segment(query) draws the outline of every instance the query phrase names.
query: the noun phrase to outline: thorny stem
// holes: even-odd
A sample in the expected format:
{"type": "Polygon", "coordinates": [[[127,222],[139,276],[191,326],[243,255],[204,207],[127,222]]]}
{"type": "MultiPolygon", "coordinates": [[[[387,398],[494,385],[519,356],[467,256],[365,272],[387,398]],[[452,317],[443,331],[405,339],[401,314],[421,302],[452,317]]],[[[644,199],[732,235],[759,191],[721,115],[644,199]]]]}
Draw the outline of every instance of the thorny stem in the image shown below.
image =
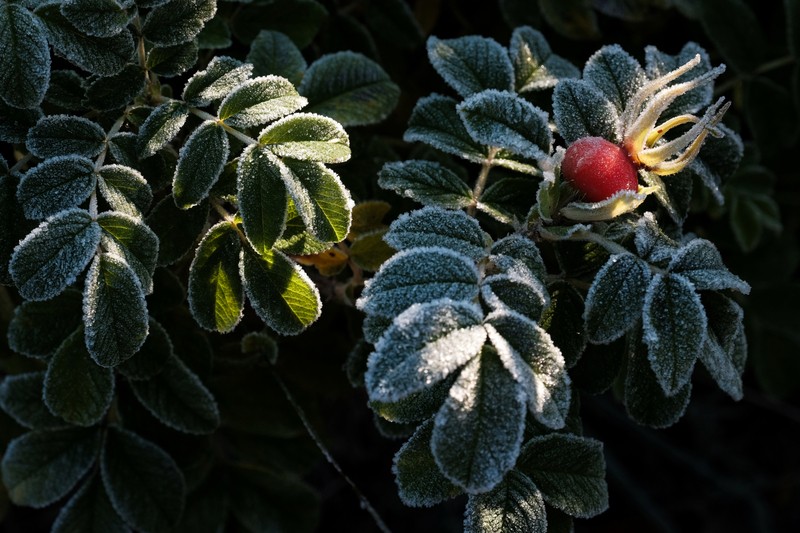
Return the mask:
{"type": "Polygon", "coordinates": [[[477,204],[485,188],[488,179],[489,173],[493,165],[493,160],[495,156],[499,151],[499,148],[491,148],[486,158],[483,162],[481,169],[476,181],[473,191],[473,199],[467,210],[467,214],[474,216],[477,208],[477,204]]]}
{"type": "Polygon", "coordinates": [[[391,533],[381,517],[365,496],[355,484],[345,473],[322,442],[319,436],[310,423],[303,410],[289,390],[283,380],[273,370],[272,375],[282,390],[285,396],[294,409],[304,426],[307,432],[324,456],[328,462],[351,488],[359,499],[361,507],[370,514],[380,531],[384,533],[391,533]]]}

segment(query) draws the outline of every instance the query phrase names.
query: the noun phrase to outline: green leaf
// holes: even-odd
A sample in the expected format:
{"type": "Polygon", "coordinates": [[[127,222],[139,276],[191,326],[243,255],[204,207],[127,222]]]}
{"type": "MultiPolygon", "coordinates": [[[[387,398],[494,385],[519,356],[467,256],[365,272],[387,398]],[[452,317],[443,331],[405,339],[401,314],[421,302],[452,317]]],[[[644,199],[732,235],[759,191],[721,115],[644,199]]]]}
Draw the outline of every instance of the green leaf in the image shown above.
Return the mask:
{"type": "Polygon", "coordinates": [[[478,210],[489,215],[502,223],[513,225],[526,218],[531,206],[531,199],[536,197],[539,182],[528,178],[510,177],[497,180],[486,188],[481,195],[477,205],[478,210]]]}
{"type": "Polygon", "coordinates": [[[137,146],[140,156],[144,158],[154,155],[173,138],[177,135],[189,116],[188,106],[182,101],[170,100],[156,107],[140,127],[137,140],[137,146]]]}
{"type": "Polygon", "coordinates": [[[113,508],[106,492],[98,475],[93,475],[70,499],[60,511],[52,527],[52,533],[106,533],[112,531],[122,533],[128,533],[130,530],[113,508]]]}
{"type": "Polygon", "coordinates": [[[478,143],[506,150],[523,157],[534,159],[541,159],[549,156],[552,148],[553,138],[548,125],[548,114],[515,94],[505,91],[487,90],[469,96],[456,108],[470,136],[478,143]]]}
{"type": "Polygon", "coordinates": [[[255,249],[259,251],[269,251],[286,228],[288,194],[281,175],[281,163],[268,149],[259,145],[252,145],[245,149],[240,158],[237,170],[237,197],[239,205],[239,211],[246,236],[255,249]]]}
{"type": "Polygon", "coordinates": [[[82,323],[82,294],[78,291],[69,289],[50,300],[44,301],[25,301],[15,308],[14,313],[8,327],[7,335],[9,346],[14,352],[33,357],[45,357],[54,353],[64,340],[76,330],[82,323]]]}
{"type": "Polygon", "coordinates": [[[222,12],[218,11],[214,18],[207,22],[196,38],[196,46],[201,49],[221,49],[230,47],[233,43],[231,36],[231,32],[226,17],[222,16],[222,12]]]}
{"type": "Polygon", "coordinates": [[[213,17],[217,9],[216,0],[170,0],[164,4],[157,6],[150,10],[144,19],[141,31],[144,37],[157,46],[171,46],[180,44],[191,40],[199,34],[205,23],[213,17]]]}
{"type": "MultiPolygon", "coordinates": [[[[686,43],[677,55],[669,55],[662,52],[653,46],[646,46],[645,51],[645,62],[648,79],[655,79],[665,75],[693,59],[699,53],[701,57],[701,63],[683,75],[675,79],[674,83],[686,82],[711,70],[711,63],[707,52],[695,42],[686,43]]],[[[662,114],[663,118],[675,116],[686,113],[696,113],[712,103],[713,95],[713,84],[703,84],[678,96],[662,114]]]]}
{"type": "Polygon", "coordinates": [[[532,272],[518,261],[507,262],[503,259],[499,258],[491,265],[500,271],[487,275],[481,282],[481,299],[491,310],[510,310],[521,314],[533,320],[538,320],[549,303],[549,297],[545,286],[534,276],[532,272]]]}
{"type": "Polygon", "coordinates": [[[755,13],[747,3],[741,0],[704,0],[699,7],[699,17],[708,36],[722,55],[726,62],[739,72],[747,73],[755,70],[766,61],[766,39],[755,13]]]}
{"type": "Polygon", "coordinates": [[[146,71],[137,64],[130,63],[118,72],[112,75],[97,78],[91,81],[87,88],[83,104],[93,109],[104,111],[120,110],[128,105],[144,91],[147,82],[146,71]]]}
{"type": "Polygon", "coordinates": [[[489,89],[496,89],[502,91],[512,91],[514,86],[514,75],[513,68],[506,49],[492,39],[476,36],[468,36],[444,40],[431,36],[427,42],[428,57],[435,70],[460,96],[465,97],[489,89]]]}
{"type": "Polygon", "coordinates": [[[547,89],[555,86],[561,78],[580,78],[580,71],[568,61],[552,53],[551,49],[541,32],[528,26],[517,27],[512,34],[509,50],[515,76],[515,90],[520,93],[547,89]]]}
{"type": "Polygon", "coordinates": [[[750,293],[750,286],[738,277],[729,272],[723,263],[721,255],[713,243],[704,239],[693,239],[687,244],[680,248],[673,258],[669,265],[668,270],[673,273],[678,273],[692,283],[697,290],[714,290],[733,289],[745,294],[750,293]]]}
{"type": "Polygon", "coordinates": [[[266,146],[278,156],[307,161],[316,161],[326,163],[337,163],[347,161],[350,157],[349,137],[342,126],[338,122],[324,116],[308,113],[297,113],[280,120],[268,126],[259,134],[258,141],[261,145],[266,146]]]}
{"type": "Polygon", "coordinates": [[[127,264],[137,276],[145,294],[150,294],[152,290],[152,278],[158,255],[158,238],[155,234],[140,218],[117,212],[112,211],[99,214],[96,220],[103,230],[101,243],[105,251],[116,255],[124,259],[127,264]]]}
{"type": "Polygon", "coordinates": [[[499,355],[500,359],[507,370],[520,385],[527,402],[528,409],[538,422],[552,429],[559,429],[564,427],[569,410],[571,398],[570,380],[566,371],[563,356],[548,335],[538,324],[518,313],[504,310],[491,313],[487,318],[486,330],[489,338],[499,355]]]}
{"type": "Polygon", "coordinates": [[[490,250],[491,254],[508,256],[520,262],[527,267],[536,278],[543,282],[547,279],[547,274],[545,266],[539,250],[532,240],[516,233],[513,233],[493,243],[490,250]]]}
{"type": "Polygon", "coordinates": [[[43,114],[41,109],[37,107],[29,109],[20,109],[9,106],[0,97],[0,141],[11,143],[21,143],[25,142],[28,131],[42,118],[43,114]]]}
{"type": "Polygon", "coordinates": [[[50,82],[45,95],[45,101],[65,110],[72,111],[78,111],[84,109],[82,102],[85,96],[86,82],[84,78],[76,72],[72,70],[52,70],[50,77],[50,82]]]}
{"type": "Polygon", "coordinates": [[[500,362],[495,351],[485,347],[481,356],[474,358],[463,367],[444,404],[435,417],[431,443],[431,448],[436,462],[444,476],[471,493],[487,491],[497,485],[515,464],[522,442],[525,423],[525,393],[522,386],[509,374],[500,362]]]}
{"type": "Polygon", "coordinates": [[[552,434],[531,439],[526,443],[520,454],[518,469],[532,480],[542,493],[545,502],[573,517],[582,518],[589,518],[601,513],[608,508],[608,490],[605,479],[605,465],[602,443],[596,440],[568,434],[552,434]]]}
{"type": "Polygon", "coordinates": [[[144,292],[136,274],[122,257],[105,253],[97,255],[87,274],[84,292],[84,316],[86,339],[86,345],[94,361],[101,366],[108,367],[116,366],[136,353],[145,341],[148,333],[148,318],[144,292]]]}
{"type": "Polygon", "coordinates": [[[131,381],[130,385],[136,397],[149,412],[165,425],[182,432],[193,434],[209,434],[215,431],[220,423],[219,412],[214,398],[194,373],[192,373],[178,357],[174,355],[167,360],[161,371],[151,379],[131,381]]]}
{"type": "Polygon", "coordinates": [[[140,172],[130,167],[123,165],[104,165],[99,171],[99,177],[98,181],[99,189],[103,197],[114,210],[134,217],[141,218],[142,214],[148,210],[153,198],[153,194],[150,186],[140,172]]]}
{"type": "Polygon", "coordinates": [[[106,442],[101,454],[100,463],[103,483],[113,507],[122,518],[135,529],[154,532],[168,531],[176,525],[181,516],[185,499],[185,482],[180,470],[173,459],[158,446],[129,431],[112,426],[108,430],[106,442]]]}
{"type": "Polygon", "coordinates": [[[245,291],[252,307],[265,324],[282,335],[296,335],[303,331],[318,318],[321,311],[321,301],[316,287],[304,271],[280,252],[272,250],[259,255],[250,249],[245,249],[242,270],[245,291]]]}
{"type": "MultiPolygon", "coordinates": [[[[294,205],[308,231],[314,238],[324,242],[340,242],[345,238],[349,231],[353,202],[347,189],[336,174],[321,163],[296,160],[287,158],[281,162],[281,176],[294,205]]],[[[287,213],[287,227],[290,219],[291,213],[287,213]]]]}
{"type": "Polygon", "coordinates": [[[619,338],[632,328],[641,317],[646,291],[652,275],[647,264],[632,254],[612,255],[598,272],[586,297],[584,314],[589,340],[594,343],[607,344],[619,338]]]}
{"type": "Polygon", "coordinates": [[[307,68],[307,64],[302,54],[296,45],[284,34],[277,31],[261,30],[251,44],[245,61],[253,65],[253,73],[257,76],[277,75],[286,78],[295,86],[299,85],[307,68]]]}
{"type": "MultiPolygon", "coordinates": [[[[375,415],[384,421],[401,426],[411,426],[413,433],[413,427],[424,421],[431,419],[440,408],[446,399],[453,384],[458,376],[458,372],[452,372],[448,376],[417,392],[413,392],[399,400],[390,402],[372,400],[368,403],[375,415]]],[[[365,375],[367,368],[368,353],[365,352],[360,387],[365,386],[365,375]]],[[[430,455],[429,438],[427,444],[430,455]]],[[[470,333],[477,333],[476,329],[470,333]]],[[[476,353],[479,347],[475,347],[476,353]]],[[[422,365],[428,365],[427,361],[422,365]]],[[[470,332],[464,336],[468,337],[470,332]]]]}
{"type": "Polygon", "coordinates": [[[511,470],[501,482],[488,492],[469,496],[465,510],[464,529],[465,533],[485,533],[501,531],[507,533],[547,533],[548,525],[544,501],[541,492],[529,478],[516,470],[511,470]]]}
{"type": "Polygon", "coordinates": [[[26,173],[20,181],[17,191],[17,197],[27,219],[41,219],[55,215],[67,209],[75,207],[88,198],[95,189],[97,178],[92,161],[82,156],[61,156],[47,159],[26,173]]]}
{"type": "Polygon", "coordinates": [[[710,292],[703,295],[702,299],[708,319],[708,327],[704,344],[699,353],[699,358],[719,387],[735,400],[741,400],[743,396],[742,374],[745,367],[747,349],[743,323],[743,311],[737,303],[723,295],[714,292],[710,292]]]}
{"type": "Polygon", "coordinates": [[[198,246],[189,270],[188,299],[192,314],[199,325],[206,329],[223,333],[231,331],[241,320],[244,304],[244,295],[240,273],[240,260],[242,248],[236,228],[229,222],[223,221],[210,228],[198,246]]]}
{"type": "Polygon", "coordinates": [[[386,242],[397,250],[403,250],[421,247],[441,247],[463,255],[475,261],[479,260],[487,255],[487,246],[491,239],[481,228],[476,219],[461,211],[451,211],[436,207],[426,207],[402,215],[393,222],[386,237],[386,242]]]}
{"type": "Polygon", "coordinates": [[[162,47],[154,47],[147,54],[145,64],[145,68],[163,77],[174,77],[184,73],[194,66],[198,60],[198,44],[195,39],[185,43],[172,46],[162,47]]]}
{"type": "Polygon", "coordinates": [[[95,462],[101,444],[101,432],[98,428],[63,429],[48,431],[34,431],[23,434],[9,442],[2,460],[2,476],[4,485],[12,502],[17,504],[39,508],[47,506],[66,495],[85,474],[95,462]]]}
{"type": "Polygon", "coordinates": [[[312,255],[320,253],[330,248],[332,242],[323,242],[311,235],[306,229],[306,225],[296,208],[294,203],[291,198],[288,198],[286,220],[286,227],[280,238],[275,243],[275,248],[286,254],[297,255],[312,255]]]}
{"type": "Polygon", "coordinates": [[[144,380],[152,378],[162,371],[168,359],[173,356],[173,346],[167,331],[154,319],[150,316],[148,322],[149,332],[147,338],[138,352],[115,368],[121,374],[131,380],[144,380]]]}
{"type": "Polygon", "coordinates": [[[249,43],[264,29],[279,31],[287,35],[295,44],[298,48],[302,49],[309,45],[320,29],[328,14],[326,8],[315,0],[274,0],[268,3],[254,4],[242,6],[238,16],[233,20],[232,29],[235,36],[244,43],[249,43]]]}
{"type": "Polygon", "coordinates": [[[398,495],[404,504],[411,507],[428,507],[460,495],[462,490],[445,477],[440,471],[431,452],[430,445],[434,421],[430,419],[419,426],[412,436],[398,451],[394,456],[392,468],[398,488],[398,495]]]}
{"type": "Polygon", "coordinates": [[[380,169],[378,184],[385,189],[392,190],[398,194],[410,198],[427,206],[434,205],[450,209],[458,209],[467,207],[472,203],[473,197],[472,191],[466,183],[455,173],[437,162],[418,160],[407,160],[387,163],[380,169]]]}
{"type": "Polygon", "coordinates": [[[8,105],[19,108],[33,108],[39,105],[44,98],[50,77],[51,60],[46,33],[41,23],[31,15],[30,11],[20,4],[4,2],[0,8],[0,56],[3,60],[0,64],[0,96],[8,105]]]}
{"type": "Polygon", "coordinates": [[[690,401],[691,389],[691,381],[687,382],[678,392],[670,396],[666,396],[654,372],[645,352],[646,348],[645,344],[640,344],[628,360],[627,372],[624,384],[624,403],[628,414],[632,419],[641,424],[656,428],[666,428],[677,422],[683,415],[690,401]]]}
{"type": "Polygon", "coordinates": [[[463,254],[441,247],[420,247],[401,251],[388,260],[365,288],[357,302],[357,307],[367,314],[379,314],[383,316],[392,317],[399,314],[414,304],[429,302],[444,298],[463,301],[472,301],[478,294],[478,285],[479,273],[473,261],[463,254]]]}
{"type": "Polygon", "coordinates": [[[189,105],[201,107],[222,99],[235,88],[247,80],[252,72],[253,66],[247,63],[243,63],[235,59],[225,56],[217,56],[212,59],[205,70],[195,73],[186,83],[183,93],[183,99],[189,105]]]}
{"type": "Polygon", "coordinates": [[[592,136],[602,137],[613,142],[621,141],[621,134],[618,130],[619,115],[613,103],[608,100],[598,88],[584,80],[561,80],[556,86],[553,93],[553,117],[559,133],[568,145],[580,138],[592,136]]]}
{"type": "Polygon", "coordinates": [[[82,426],[91,426],[101,421],[110,407],[114,392],[114,374],[111,369],[98,366],[92,359],[86,348],[83,329],[79,328],[63,342],[50,360],[44,380],[43,399],[49,410],[71,424],[82,426]]]}
{"type": "Polygon", "coordinates": [[[667,397],[676,394],[689,380],[700,350],[704,344],[707,325],[707,318],[699,297],[690,281],[681,274],[655,274],[644,299],[643,320],[643,339],[648,346],[648,358],[658,381],[667,397]]]}
{"type": "Polygon", "coordinates": [[[347,51],[325,55],[314,62],[305,73],[298,89],[300,94],[308,99],[309,105],[306,111],[328,116],[346,127],[373,124],[384,120],[396,106],[400,92],[399,88],[379,65],[361,54],[347,51]]]}
{"type": "Polygon", "coordinates": [[[52,414],[43,401],[43,386],[45,373],[41,371],[6,376],[0,383],[0,408],[22,426],[29,429],[58,429],[67,425],[63,420],[52,414]]]}
{"type": "Polygon", "coordinates": [[[583,80],[589,83],[599,90],[616,108],[620,113],[624,110],[628,102],[639,89],[647,80],[647,76],[638,62],[618,45],[608,45],[603,47],[590,57],[584,68],[583,75],[583,80]]]}
{"type": "Polygon", "coordinates": [[[231,127],[244,128],[264,124],[285,116],[302,108],[307,104],[307,100],[298,94],[295,88],[290,81],[279,76],[271,75],[249,80],[241,84],[224,98],[219,107],[218,117],[231,127]]]}
{"type": "Polygon", "coordinates": [[[177,206],[183,209],[188,209],[197,205],[206,198],[209,192],[220,176],[229,154],[229,141],[226,133],[221,124],[210,120],[200,125],[189,137],[179,153],[179,157],[173,180],[173,197],[177,206]]]}
{"type": "Polygon", "coordinates": [[[111,76],[122,70],[134,56],[135,50],[134,40],[129,30],[126,29],[110,37],[96,37],[85,34],[76,28],[59,11],[59,3],[45,3],[36,8],[35,13],[39,18],[46,28],[49,42],[57,52],[68,60],[82,69],[101,76],[111,76]]]}
{"type": "Polygon", "coordinates": [[[207,202],[191,210],[184,210],[177,207],[172,196],[166,196],[152,209],[146,220],[147,224],[159,238],[158,265],[163,266],[174,264],[187,253],[193,247],[198,235],[203,229],[207,221],[209,213],[209,207],[207,202]]]}
{"type": "Polygon", "coordinates": [[[35,126],[29,130],[26,141],[26,146],[31,153],[42,160],[58,156],[75,155],[93,158],[99,154],[105,146],[106,135],[104,131],[97,123],[82,117],[66,115],[50,115],[39,120],[35,126]]]}
{"type": "Polygon", "coordinates": [[[558,346],[565,360],[566,367],[571,368],[577,363],[587,344],[587,338],[586,327],[582,317],[584,309],[584,302],[582,296],[572,284],[562,281],[558,281],[549,286],[550,304],[544,311],[539,322],[542,328],[546,330],[556,346],[558,346]]]}
{"type": "Polygon", "coordinates": [[[117,34],[126,28],[133,16],[133,12],[129,11],[130,2],[125,2],[124,6],[119,4],[116,0],[65,0],[61,5],[60,11],[75,27],[88,35],[99,37],[109,37],[117,34]]]}
{"type": "Polygon", "coordinates": [[[78,209],[70,209],[60,212],[44,221],[15,248],[8,268],[21,295],[28,300],[47,300],[59,294],[76,279],[90,261],[100,240],[101,231],[99,226],[86,211],[78,209]]]}
{"type": "Polygon", "coordinates": [[[408,127],[403,136],[403,140],[407,142],[422,142],[442,151],[462,158],[472,162],[482,163],[487,157],[487,150],[476,142],[469,134],[463,122],[456,109],[458,102],[452,98],[434,94],[418,100],[409,119],[408,127]]]}

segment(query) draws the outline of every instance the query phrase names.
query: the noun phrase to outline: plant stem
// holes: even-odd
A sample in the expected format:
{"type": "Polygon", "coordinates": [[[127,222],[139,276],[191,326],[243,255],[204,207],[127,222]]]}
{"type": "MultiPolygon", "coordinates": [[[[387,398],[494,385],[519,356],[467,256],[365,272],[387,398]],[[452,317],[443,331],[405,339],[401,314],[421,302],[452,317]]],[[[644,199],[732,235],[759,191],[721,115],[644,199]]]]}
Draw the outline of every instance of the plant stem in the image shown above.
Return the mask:
{"type": "Polygon", "coordinates": [[[477,178],[473,191],[473,199],[466,212],[471,216],[475,215],[477,204],[485,188],[495,155],[499,152],[499,148],[491,148],[486,158],[482,164],[481,170],[477,178]]]}
{"type": "Polygon", "coordinates": [[[351,488],[359,499],[361,507],[371,515],[379,530],[384,533],[391,533],[381,517],[371,504],[366,497],[355,484],[343,471],[330,452],[322,442],[319,436],[311,425],[303,410],[297,402],[282,379],[273,370],[272,375],[282,390],[285,396],[292,406],[303,424],[307,432],[327,460],[344,480],[351,488]]]}
{"type": "Polygon", "coordinates": [[[202,119],[207,120],[214,121],[220,124],[224,130],[247,145],[258,144],[258,141],[250,137],[226,124],[217,117],[197,108],[190,108],[190,112],[202,119]]]}

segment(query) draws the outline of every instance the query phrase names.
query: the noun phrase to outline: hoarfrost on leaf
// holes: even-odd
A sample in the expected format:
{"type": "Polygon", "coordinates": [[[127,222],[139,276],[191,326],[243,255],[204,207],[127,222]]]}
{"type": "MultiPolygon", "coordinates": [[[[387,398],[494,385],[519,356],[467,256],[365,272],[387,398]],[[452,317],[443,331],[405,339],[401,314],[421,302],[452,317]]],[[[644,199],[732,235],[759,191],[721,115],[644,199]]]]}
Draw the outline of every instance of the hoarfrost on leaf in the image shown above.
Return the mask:
{"type": "Polygon", "coordinates": [[[711,292],[703,295],[702,299],[708,319],[708,327],[704,344],[699,353],[699,358],[720,388],[735,400],[739,400],[743,397],[742,382],[742,374],[744,370],[746,349],[746,342],[742,320],[743,312],[740,306],[730,298],[715,292],[711,292]]]}
{"type": "Polygon", "coordinates": [[[216,0],[170,0],[163,5],[156,6],[149,11],[144,19],[141,30],[143,36],[152,43],[159,46],[168,46],[177,45],[191,40],[199,34],[206,22],[210,20],[216,12],[216,0]]]}
{"type": "Polygon", "coordinates": [[[514,233],[493,243],[489,253],[499,256],[508,256],[524,264],[538,280],[543,282],[546,280],[547,272],[539,250],[533,241],[519,234],[514,233]]]}
{"type": "Polygon", "coordinates": [[[89,35],[99,37],[109,37],[121,33],[133,17],[136,11],[130,10],[134,2],[123,0],[123,6],[115,0],[64,0],[61,6],[60,11],[75,27],[89,35]]]}
{"type": "Polygon", "coordinates": [[[601,137],[613,142],[621,142],[621,133],[619,123],[619,112],[600,90],[584,80],[575,80],[567,79],[558,83],[553,92],[553,116],[558,132],[568,145],[580,138],[587,137],[601,137]]]}
{"type": "Polygon", "coordinates": [[[40,21],[33,16],[27,8],[17,3],[5,2],[0,6],[0,56],[3,60],[0,70],[0,98],[12,107],[28,109],[37,107],[44,98],[50,78],[51,61],[46,32],[40,21]]]}
{"type": "Polygon", "coordinates": [[[279,31],[261,30],[251,44],[246,60],[253,65],[253,72],[256,76],[277,75],[287,78],[295,86],[299,85],[307,68],[307,64],[301,52],[289,37],[279,31]]]}
{"type": "Polygon", "coordinates": [[[384,239],[388,244],[397,250],[404,250],[417,247],[442,247],[464,255],[475,261],[486,255],[486,246],[490,238],[481,228],[477,221],[462,211],[451,211],[436,207],[426,207],[402,215],[394,221],[384,239]]]}
{"type": "Polygon", "coordinates": [[[99,171],[98,188],[104,199],[108,202],[112,209],[132,216],[141,218],[142,214],[146,212],[152,203],[153,194],[149,184],[140,172],[128,166],[112,164],[103,166],[99,171]]]}
{"type": "Polygon", "coordinates": [[[146,158],[152,156],[176,136],[186,121],[189,115],[188,105],[180,101],[171,100],[156,107],[148,116],[139,129],[137,140],[137,148],[141,157],[146,158]]]}
{"type": "Polygon", "coordinates": [[[220,123],[210,120],[201,124],[189,137],[181,149],[173,178],[173,194],[176,205],[183,209],[188,209],[197,205],[206,198],[213,185],[217,182],[229,155],[229,142],[227,134],[220,123]]]}
{"type": "Polygon", "coordinates": [[[647,347],[642,344],[635,348],[628,359],[624,387],[624,402],[628,415],[637,422],[655,428],[666,428],[677,422],[683,415],[689,403],[691,394],[691,381],[687,382],[679,391],[671,396],[666,396],[656,377],[647,356],[647,347]]]}
{"type": "Polygon", "coordinates": [[[101,244],[104,250],[123,258],[136,275],[145,293],[150,294],[154,288],[152,279],[157,262],[159,245],[159,240],[155,233],[144,223],[140,217],[113,211],[108,211],[97,216],[96,220],[103,230],[101,244]]]}
{"type": "Polygon", "coordinates": [[[645,72],[637,61],[618,45],[609,45],[603,47],[590,57],[584,68],[583,79],[601,91],[620,113],[624,110],[628,102],[638,90],[648,80],[645,72]]]}
{"type": "Polygon", "coordinates": [[[267,148],[256,144],[248,147],[242,152],[237,167],[237,197],[239,205],[239,213],[246,236],[255,249],[259,251],[270,249],[286,228],[288,194],[282,177],[280,161],[267,148]]]}
{"type": "Polygon", "coordinates": [[[454,98],[433,94],[418,100],[409,119],[408,127],[403,136],[403,140],[407,142],[422,142],[449,154],[455,155],[469,161],[481,163],[486,158],[488,153],[486,148],[477,143],[469,134],[457,111],[458,102],[454,98]]]}
{"type": "Polygon", "coordinates": [[[528,26],[517,27],[512,34],[509,50],[515,74],[515,87],[518,93],[547,89],[555,86],[560,79],[581,77],[579,69],[563,58],[554,54],[542,33],[528,26]]]}
{"type": "Polygon", "coordinates": [[[244,63],[228,56],[216,56],[209,63],[205,70],[196,73],[188,79],[184,88],[182,97],[189,105],[201,107],[206,106],[227,96],[233,89],[249,79],[253,70],[253,64],[244,63]]]}
{"type": "Polygon", "coordinates": [[[493,39],[476,36],[468,36],[444,40],[431,36],[427,42],[428,57],[433,67],[440,75],[460,96],[465,97],[487,89],[497,89],[503,91],[511,91],[514,87],[514,71],[506,49],[493,39]]]}
{"type": "Polygon", "coordinates": [[[379,172],[378,185],[385,189],[392,190],[398,194],[412,199],[425,205],[436,205],[450,209],[458,209],[468,207],[473,201],[473,192],[469,187],[456,173],[437,162],[421,160],[407,160],[396,162],[389,162],[384,165],[379,172]]]}
{"type": "Polygon", "coordinates": [[[60,156],[47,159],[26,173],[20,181],[17,191],[17,198],[21,205],[26,218],[36,220],[52,216],[66,209],[73,208],[80,204],[91,195],[95,188],[97,180],[97,175],[94,171],[94,162],[82,156],[60,156]]]}
{"type": "Polygon", "coordinates": [[[667,268],[671,272],[678,273],[692,282],[697,290],[715,290],[732,289],[748,295],[751,287],[747,283],[728,271],[723,262],[719,252],[712,242],[702,239],[694,239],[682,247],[675,255],[667,268]]]}
{"type": "MultiPolygon", "coordinates": [[[[711,70],[711,64],[707,52],[696,43],[690,42],[685,44],[679,53],[673,56],[660,51],[654,46],[645,46],[645,67],[648,78],[655,79],[665,75],[691,60],[699,54],[702,61],[692,70],[675,79],[677,83],[688,81],[711,70]]],[[[686,113],[694,114],[712,103],[713,95],[713,85],[705,84],[694,88],[679,96],[667,109],[664,114],[667,117],[675,116],[686,113]]]]}
{"type": "Polygon", "coordinates": [[[298,94],[294,86],[289,80],[279,76],[269,75],[248,80],[237,87],[224,98],[220,104],[218,112],[218,117],[230,126],[237,128],[245,128],[263,124],[285,116],[304,107],[307,103],[306,99],[298,94]]]}
{"type": "Polygon", "coordinates": [[[260,132],[258,139],[259,144],[266,146],[278,156],[301,160],[328,163],[340,163],[348,160],[351,156],[349,137],[341,124],[330,118],[312,113],[295,113],[268,126],[260,132]]]}
{"type": "Polygon", "coordinates": [[[638,255],[642,258],[654,264],[665,266],[670,262],[675,254],[678,250],[679,244],[669,237],[661,230],[652,212],[647,212],[637,221],[634,236],[634,240],[638,255]]]}
{"type": "Polygon", "coordinates": [[[28,131],[26,146],[31,153],[40,159],[44,159],[58,156],[77,155],[92,158],[98,155],[103,149],[105,145],[105,131],[96,123],[82,117],[67,115],[50,115],[39,120],[35,126],[28,131]]]}
{"type": "Polygon", "coordinates": [[[547,533],[548,529],[545,505],[541,492],[529,478],[517,470],[511,470],[503,480],[490,491],[482,494],[470,495],[465,510],[464,529],[465,533],[492,533],[496,532],[513,533],[547,533]]]}

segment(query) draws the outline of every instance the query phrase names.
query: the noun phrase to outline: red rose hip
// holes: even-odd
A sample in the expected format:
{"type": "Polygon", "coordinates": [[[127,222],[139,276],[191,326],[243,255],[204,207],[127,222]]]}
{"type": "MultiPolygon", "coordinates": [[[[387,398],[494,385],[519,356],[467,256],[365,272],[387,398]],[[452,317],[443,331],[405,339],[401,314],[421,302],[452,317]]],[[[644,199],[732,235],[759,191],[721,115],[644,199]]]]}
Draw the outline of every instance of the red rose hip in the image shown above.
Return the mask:
{"type": "Polygon", "coordinates": [[[584,199],[589,202],[598,202],[606,199],[623,190],[638,191],[637,169],[624,149],[600,137],[584,137],[576,141],[567,148],[561,167],[561,173],[563,178],[584,195],[584,199]]]}

